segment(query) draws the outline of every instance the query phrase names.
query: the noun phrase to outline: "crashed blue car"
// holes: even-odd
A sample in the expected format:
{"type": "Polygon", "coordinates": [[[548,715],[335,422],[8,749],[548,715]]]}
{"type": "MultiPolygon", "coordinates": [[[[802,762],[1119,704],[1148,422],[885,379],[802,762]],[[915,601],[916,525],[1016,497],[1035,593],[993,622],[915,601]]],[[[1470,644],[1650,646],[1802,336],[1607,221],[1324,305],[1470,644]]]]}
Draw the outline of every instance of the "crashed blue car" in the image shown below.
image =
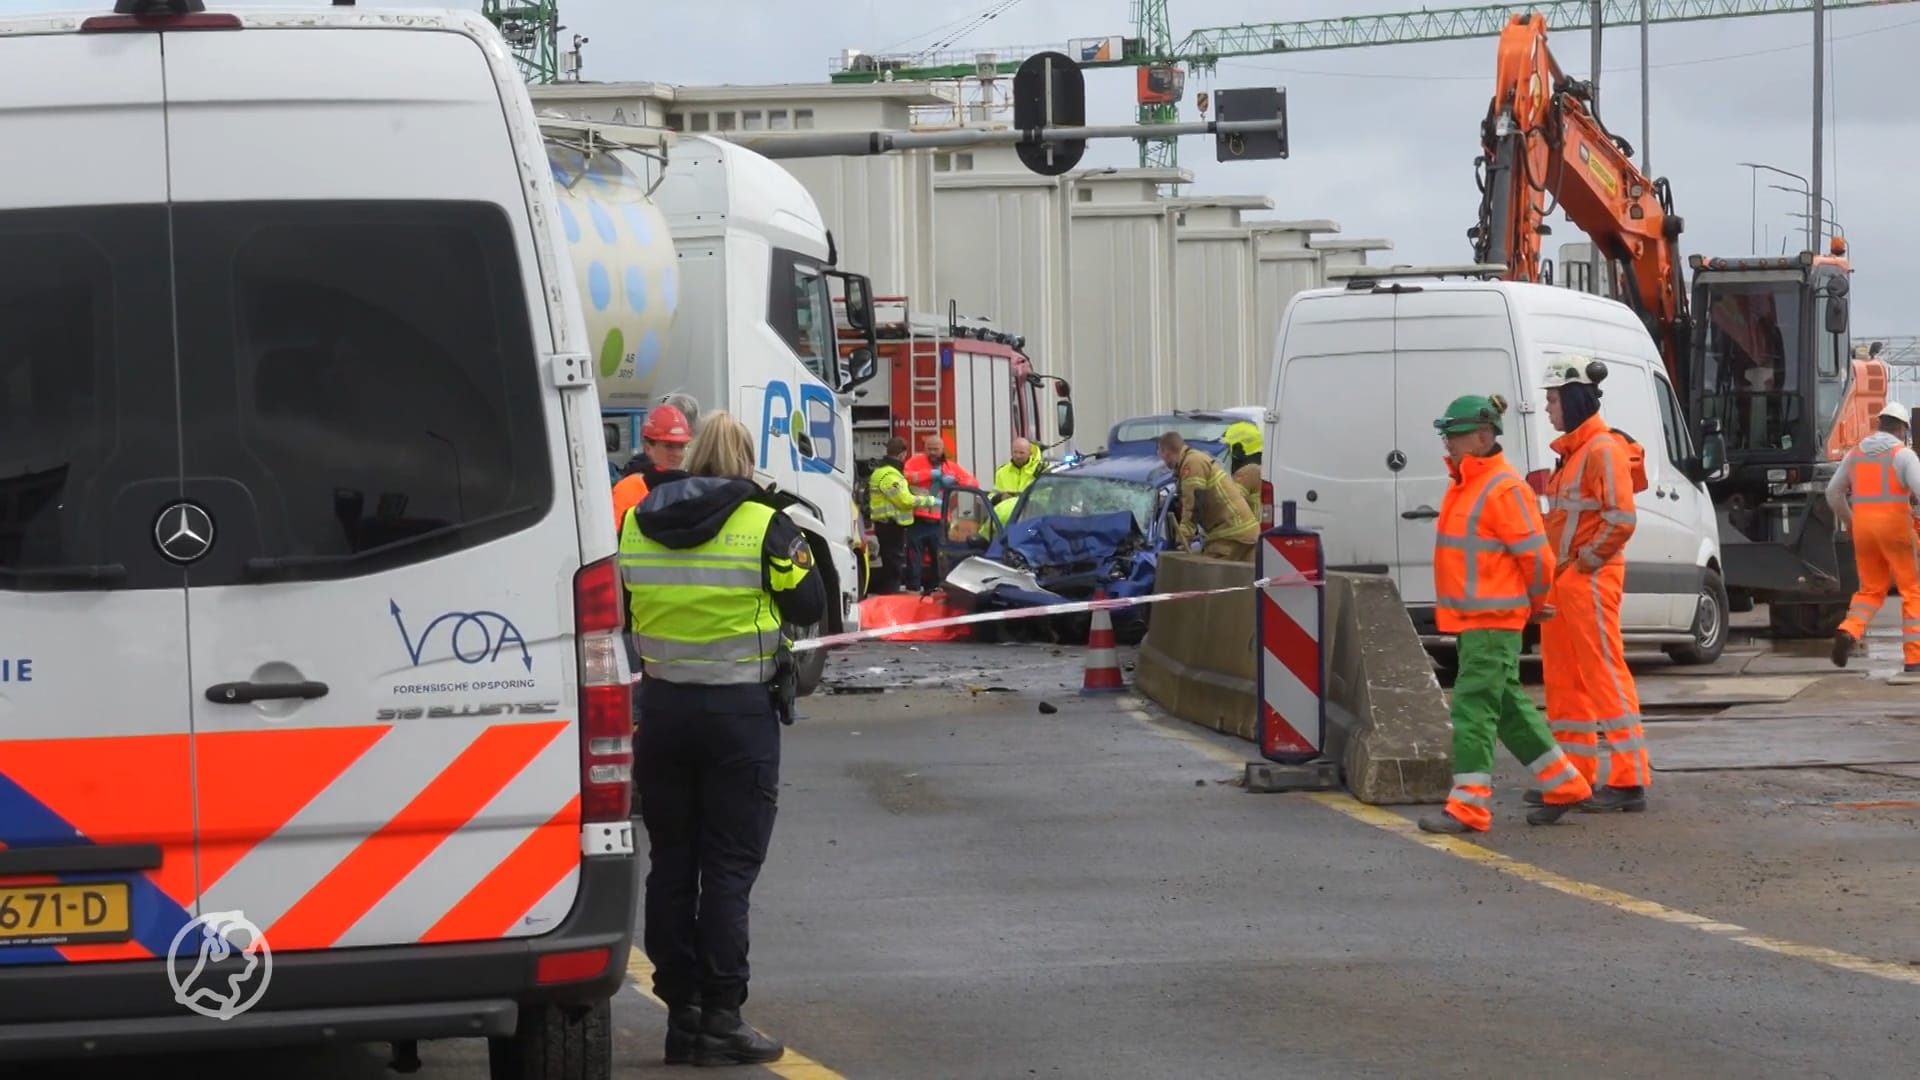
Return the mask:
{"type": "MultiPolygon", "coordinates": [[[[1111,599],[1152,593],[1159,553],[1175,549],[1173,512],[1177,509],[1176,481],[1170,470],[1153,455],[1099,458],[1043,473],[1015,500],[1003,526],[987,492],[963,488],[949,490],[943,504],[942,558],[945,590],[950,602],[967,611],[1004,610],[1091,599],[1098,587],[1111,599]]],[[[1090,617],[1082,614],[974,625],[976,639],[1045,637],[1084,638],[1090,617]]],[[[1112,612],[1116,637],[1136,641],[1145,633],[1147,607],[1112,612]]]]}

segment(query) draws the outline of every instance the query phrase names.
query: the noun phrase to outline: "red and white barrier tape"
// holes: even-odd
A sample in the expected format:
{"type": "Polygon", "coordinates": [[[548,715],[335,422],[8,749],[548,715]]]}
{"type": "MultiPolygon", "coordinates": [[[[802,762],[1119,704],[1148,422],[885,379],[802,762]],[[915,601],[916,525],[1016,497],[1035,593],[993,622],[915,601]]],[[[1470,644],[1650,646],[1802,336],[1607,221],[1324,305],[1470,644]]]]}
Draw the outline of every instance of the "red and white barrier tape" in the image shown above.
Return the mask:
{"type": "Polygon", "coordinates": [[[1255,580],[1248,585],[1205,590],[1189,590],[1096,601],[1081,601],[978,613],[806,639],[794,643],[790,650],[799,652],[883,638],[902,633],[987,622],[996,622],[1099,610],[1114,610],[1174,600],[1251,591],[1278,586],[1320,586],[1325,583],[1318,576],[1291,572],[1255,580]]]}

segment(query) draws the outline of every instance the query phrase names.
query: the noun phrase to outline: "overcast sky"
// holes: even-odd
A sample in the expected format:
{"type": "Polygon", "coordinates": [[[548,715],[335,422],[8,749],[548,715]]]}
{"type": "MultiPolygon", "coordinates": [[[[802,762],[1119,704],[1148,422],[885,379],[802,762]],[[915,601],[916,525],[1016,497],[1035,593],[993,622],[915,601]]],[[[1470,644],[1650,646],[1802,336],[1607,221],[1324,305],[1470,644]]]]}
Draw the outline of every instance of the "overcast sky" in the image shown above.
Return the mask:
{"type": "MultiPolygon", "coordinates": [[[[1292,157],[1287,161],[1220,165],[1206,137],[1183,138],[1180,162],[1198,177],[1191,194],[1268,194],[1279,217],[1335,219],[1348,237],[1388,237],[1394,262],[1464,262],[1479,200],[1472,164],[1494,80],[1495,39],[1302,53],[1223,62],[1215,76],[1190,77],[1182,118],[1193,119],[1194,91],[1278,84],[1288,89],[1292,157]]],[[[1744,254],[1756,245],[1778,253],[1783,237],[1799,238],[1806,196],[1768,188],[1796,182],[1762,171],[1755,198],[1748,160],[1811,176],[1812,15],[1792,14],[1652,26],[1652,175],[1670,178],[1688,253],[1744,254]]],[[[936,31],[997,5],[991,0],[942,5],[850,0],[805,6],[779,0],[561,0],[564,37],[588,35],[583,76],[594,81],[641,79],[687,84],[823,81],[832,58],[847,46],[877,52],[919,49],[949,39],[936,31]]],[[[1920,333],[1920,220],[1910,196],[1920,171],[1920,128],[1903,94],[1920,41],[1920,3],[1831,11],[1825,191],[1853,249],[1856,332],[1920,333]]],[[[1022,0],[952,47],[1040,44],[1133,31],[1126,0],[1022,0]]],[[[1459,5],[1389,0],[1171,0],[1174,40],[1196,28],[1459,5]]],[[[1600,114],[1638,149],[1641,140],[1638,29],[1607,32],[1600,114]]],[[[1089,112],[1094,123],[1131,122],[1134,75],[1124,69],[1089,72],[1089,112]]],[[[1566,30],[1550,37],[1563,69],[1579,78],[1589,74],[1590,35],[1566,30]]],[[[1130,164],[1138,153],[1129,141],[1090,147],[1087,165],[1130,164]]],[[[78,0],[0,0],[3,9],[85,6],[78,0]]],[[[1577,234],[1557,214],[1548,254],[1577,234]]],[[[385,0],[361,0],[368,6],[422,6],[385,0]]]]}

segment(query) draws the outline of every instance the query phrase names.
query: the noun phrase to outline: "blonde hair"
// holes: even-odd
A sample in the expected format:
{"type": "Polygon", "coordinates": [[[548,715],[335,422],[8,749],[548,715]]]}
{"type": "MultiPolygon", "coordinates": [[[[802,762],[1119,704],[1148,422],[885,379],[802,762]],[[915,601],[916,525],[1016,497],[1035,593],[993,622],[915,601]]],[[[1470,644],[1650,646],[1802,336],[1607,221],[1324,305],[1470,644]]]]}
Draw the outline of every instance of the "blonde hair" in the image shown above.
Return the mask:
{"type": "Polygon", "coordinates": [[[753,479],[755,461],[753,440],[747,426],[726,410],[708,412],[701,417],[687,454],[685,467],[690,475],[723,478],[753,479]]]}

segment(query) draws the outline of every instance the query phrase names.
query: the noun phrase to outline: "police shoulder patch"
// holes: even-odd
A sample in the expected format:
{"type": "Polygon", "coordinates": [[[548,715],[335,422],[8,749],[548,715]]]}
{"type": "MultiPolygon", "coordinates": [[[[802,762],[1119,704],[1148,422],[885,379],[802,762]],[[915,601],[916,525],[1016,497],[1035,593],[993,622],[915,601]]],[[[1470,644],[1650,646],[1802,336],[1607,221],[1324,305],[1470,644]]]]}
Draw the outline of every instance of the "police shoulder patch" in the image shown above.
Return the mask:
{"type": "Polygon", "coordinates": [[[789,546],[788,556],[795,566],[803,568],[810,568],[813,564],[813,556],[809,545],[804,536],[796,536],[789,546]]]}

